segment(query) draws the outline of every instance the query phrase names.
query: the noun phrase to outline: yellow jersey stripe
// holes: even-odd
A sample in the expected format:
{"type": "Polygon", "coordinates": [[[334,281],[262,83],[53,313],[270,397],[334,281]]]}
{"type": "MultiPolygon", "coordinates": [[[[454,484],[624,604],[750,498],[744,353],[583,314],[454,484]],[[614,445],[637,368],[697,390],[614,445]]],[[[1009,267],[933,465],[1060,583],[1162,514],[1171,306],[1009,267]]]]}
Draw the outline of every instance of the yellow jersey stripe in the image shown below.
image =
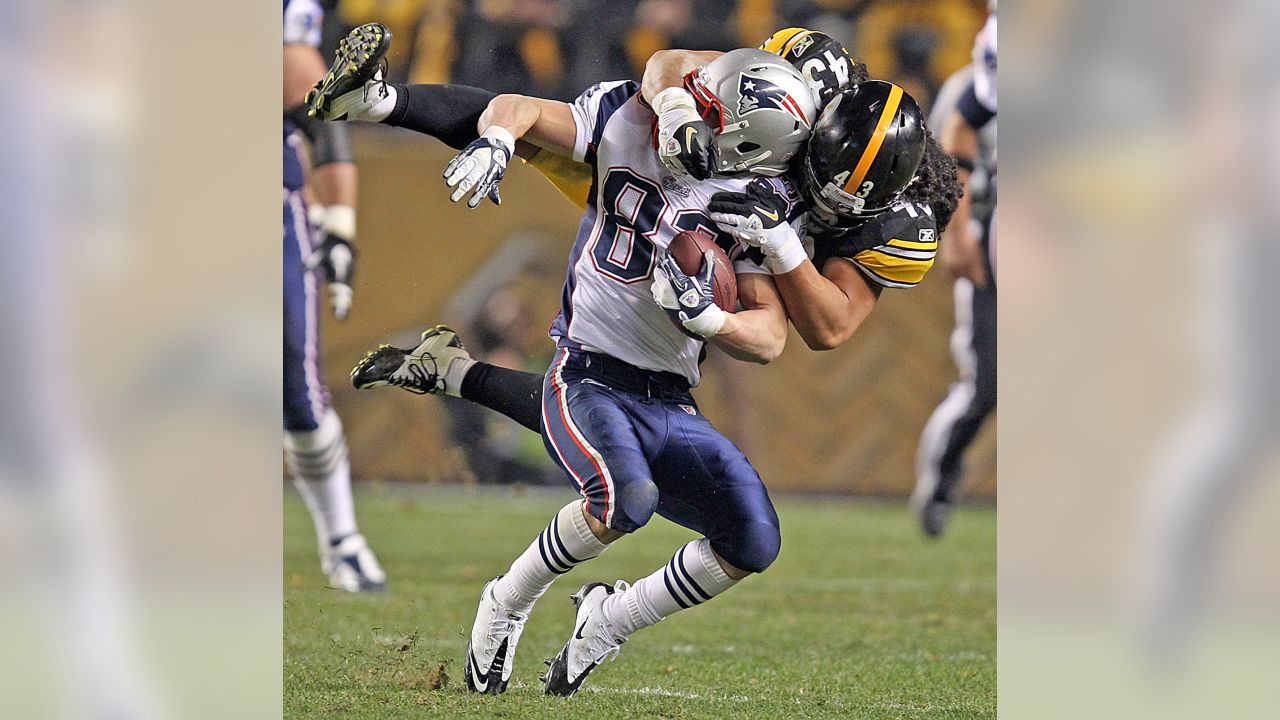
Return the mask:
{"type": "Polygon", "coordinates": [[[937,250],[937,241],[924,242],[916,241],[903,240],[895,238],[887,242],[886,245],[905,249],[920,250],[937,250]]]}
{"type": "Polygon", "coordinates": [[[844,184],[844,190],[855,195],[862,182],[874,161],[883,142],[889,126],[897,112],[903,93],[903,89],[895,84],[892,87],[873,134],[848,181],[844,184]]]}

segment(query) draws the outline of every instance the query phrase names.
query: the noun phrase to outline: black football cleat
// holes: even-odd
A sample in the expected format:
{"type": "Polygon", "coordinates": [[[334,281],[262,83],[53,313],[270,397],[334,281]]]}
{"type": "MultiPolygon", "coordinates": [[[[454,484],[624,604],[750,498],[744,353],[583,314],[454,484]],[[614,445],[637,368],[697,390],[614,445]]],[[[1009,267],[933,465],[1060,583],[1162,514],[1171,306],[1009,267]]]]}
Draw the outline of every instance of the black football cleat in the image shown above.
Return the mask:
{"type": "Polygon", "coordinates": [[[462,342],[452,329],[443,324],[423,332],[421,343],[412,348],[399,348],[384,344],[369,352],[351,371],[352,384],[359,390],[385,386],[399,387],[415,394],[459,395],[459,389],[446,387],[445,373],[450,363],[457,359],[471,359],[462,342]]]}
{"type": "Polygon", "coordinates": [[[307,95],[305,101],[308,106],[308,115],[326,120],[344,120],[351,116],[357,116],[387,94],[385,83],[386,66],[385,57],[391,46],[392,33],[380,23],[368,23],[354,28],[340,43],[332,66],[325,76],[307,95]]]}

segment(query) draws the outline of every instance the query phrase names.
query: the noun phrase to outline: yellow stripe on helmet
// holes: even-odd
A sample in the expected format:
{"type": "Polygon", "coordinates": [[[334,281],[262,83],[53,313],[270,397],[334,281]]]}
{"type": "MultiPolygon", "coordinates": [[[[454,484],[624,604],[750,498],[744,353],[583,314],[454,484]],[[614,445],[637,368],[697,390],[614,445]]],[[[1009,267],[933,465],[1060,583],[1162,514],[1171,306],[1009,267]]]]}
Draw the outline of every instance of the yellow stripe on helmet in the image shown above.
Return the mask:
{"type": "Polygon", "coordinates": [[[844,190],[855,194],[873,163],[883,142],[888,129],[899,107],[903,93],[902,88],[895,84],[891,84],[891,90],[875,129],[854,170],[844,186],[844,190]]]}

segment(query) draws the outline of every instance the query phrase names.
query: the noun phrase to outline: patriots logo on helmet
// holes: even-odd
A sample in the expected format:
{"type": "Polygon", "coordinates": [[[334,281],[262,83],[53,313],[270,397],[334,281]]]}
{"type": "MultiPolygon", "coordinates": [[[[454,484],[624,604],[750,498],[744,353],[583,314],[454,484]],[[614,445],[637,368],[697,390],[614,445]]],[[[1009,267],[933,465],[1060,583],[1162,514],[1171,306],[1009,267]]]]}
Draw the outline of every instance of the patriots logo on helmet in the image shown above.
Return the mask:
{"type": "Polygon", "coordinates": [[[738,96],[738,115],[742,116],[758,110],[767,109],[780,109],[790,114],[809,128],[810,122],[797,102],[784,89],[773,83],[746,72],[742,72],[739,79],[738,96]]]}

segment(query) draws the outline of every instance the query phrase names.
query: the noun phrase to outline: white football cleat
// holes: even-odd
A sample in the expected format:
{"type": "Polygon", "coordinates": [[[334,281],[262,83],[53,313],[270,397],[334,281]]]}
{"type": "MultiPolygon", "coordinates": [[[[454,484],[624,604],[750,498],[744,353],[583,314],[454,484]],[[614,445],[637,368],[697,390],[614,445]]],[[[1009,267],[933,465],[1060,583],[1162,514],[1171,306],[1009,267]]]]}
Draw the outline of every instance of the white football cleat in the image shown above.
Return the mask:
{"type": "Polygon", "coordinates": [[[458,335],[449,326],[439,325],[422,333],[421,342],[414,348],[398,348],[385,344],[369,352],[351,371],[352,384],[360,390],[384,386],[395,386],[417,394],[446,394],[456,396],[460,395],[460,388],[446,386],[446,374],[450,364],[456,360],[471,360],[458,335]]]}
{"type": "Polygon", "coordinates": [[[506,690],[513,671],[515,652],[528,615],[506,609],[498,603],[492,592],[493,587],[502,576],[498,576],[489,581],[482,590],[479,606],[468,643],[464,671],[467,688],[474,692],[498,695],[506,690]]]}
{"type": "Polygon", "coordinates": [[[327,560],[321,564],[328,576],[330,587],[351,592],[379,592],[386,588],[386,576],[364,537],[357,533],[348,536],[329,548],[327,560]]]}
{"type": "Polygon", "coordinates": [[[606,660],[616,657],[620,651],[620,647],[626,640],[626,634],[607,618],[602,605],[609,595],[627,590],[630,585],[620,580],[613,586],[598,582],[587,584],[571,597],[577,608],[575,630],[561,652],[553,659],[547,661],[549,667],[547,673],[541,678],[545,685],[545,693],[555,695],[570,696],[576,693],[589,673],[606,660]]]}

